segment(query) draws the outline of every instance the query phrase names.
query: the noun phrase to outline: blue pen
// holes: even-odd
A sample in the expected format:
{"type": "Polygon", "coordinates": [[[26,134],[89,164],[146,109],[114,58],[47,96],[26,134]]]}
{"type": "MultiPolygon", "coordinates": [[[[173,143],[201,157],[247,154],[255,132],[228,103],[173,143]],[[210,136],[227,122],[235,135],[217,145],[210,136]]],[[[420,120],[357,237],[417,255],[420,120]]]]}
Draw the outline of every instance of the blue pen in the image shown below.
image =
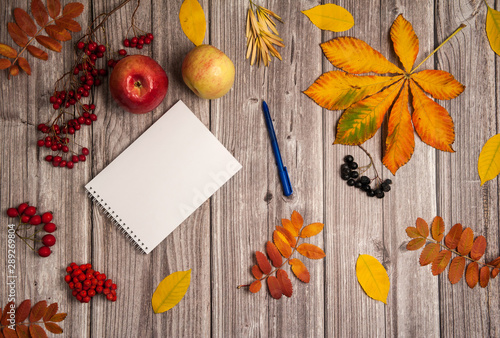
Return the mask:
{"type": "Polygon", "coordinates": [[[264,100],[262,104],[265,119],[271,142],[279,174],[283,189],[284,196],[290,196],[293,192],[286,166],[284,167],[279,148],[277,140],[271,118],[268,106],[264,100]]]}

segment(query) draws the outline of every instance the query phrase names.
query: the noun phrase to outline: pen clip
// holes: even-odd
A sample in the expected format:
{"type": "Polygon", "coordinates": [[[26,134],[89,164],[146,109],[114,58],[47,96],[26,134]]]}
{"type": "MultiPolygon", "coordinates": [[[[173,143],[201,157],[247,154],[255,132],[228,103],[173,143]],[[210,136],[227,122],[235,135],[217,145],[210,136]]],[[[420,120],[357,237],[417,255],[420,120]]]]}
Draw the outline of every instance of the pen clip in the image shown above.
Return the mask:
{"type": "Polygon", "coordinates": [[[292,195],[293,191],[290,180],[288,172],[286,167],[284,167],[282,172],[281,173],[281,178],[283,190],[283,192],[285,196],[289,196],[292,195]]]}

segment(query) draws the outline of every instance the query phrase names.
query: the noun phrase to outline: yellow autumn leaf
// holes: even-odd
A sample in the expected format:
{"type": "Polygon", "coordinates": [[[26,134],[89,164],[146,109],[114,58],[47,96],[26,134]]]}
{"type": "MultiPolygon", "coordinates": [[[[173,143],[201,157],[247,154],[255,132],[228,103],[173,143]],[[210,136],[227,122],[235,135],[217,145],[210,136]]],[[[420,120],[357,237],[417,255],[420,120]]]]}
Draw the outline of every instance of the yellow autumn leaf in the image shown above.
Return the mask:
{"type": "Polygon", "coordinates": [[[181,6],[179,13],[179,18],[182,29],[187,37],[197,46],[202,44],[205,36],[206,28],[206,24],[205,15],[203,9],[197,0],[184,0],[181,6]]]}
{"type": "Polygon", "coordinates": [[[308,10],[306,10],[301,12],[308,17],[312,23],[322,30],[327,30],[335,32],[342,32],[350,29],[354,24],[354,19],[350,12],[340,6],[333,4],[325,4],[316,6],[308,10]]]}
{"type": "Polygon", "coordinates": [[[481,181],[481,185],[490,180],[496,177],[500,172],[500,134],[497,134],[489,139],[485,144],[482,149],[479,156],[478,163],[478,171],[481,181]]]}
{"type": "Polygon", "coordinates": [[[496,54],[500,55],[500,12],[493,9],[486,3],[488,9],[486,21],[486,31],[489,42],[492,49],[496,54]]]}
{"type": "Polygon", "coordinates": [[[191,269],[187,271],[174,272],[162,280],[156,289],[152,297],[152,306],[155,313],[161,313],[169,310],[180,302],[189,288],[191,279],[191,269]]]}
{"type": "Polygon", "coordinates": [[[356,274],[358,281],[368,296],[383,303],[387,304],[387,298],[390,287],[390,281],[387,272],[380,262],[375,258],[369,255],[359,255],[356,265],[356,274]]]}
{"type": "Polygon", "coordinates": [[[399,15],[394,22],[391,28],[390,35],[393,42],[395,52],[399,57],[402,64],[406,72],[410,73],[419,51],[419,41],[413,28],[411,24],[401,15],[399,15]]]}

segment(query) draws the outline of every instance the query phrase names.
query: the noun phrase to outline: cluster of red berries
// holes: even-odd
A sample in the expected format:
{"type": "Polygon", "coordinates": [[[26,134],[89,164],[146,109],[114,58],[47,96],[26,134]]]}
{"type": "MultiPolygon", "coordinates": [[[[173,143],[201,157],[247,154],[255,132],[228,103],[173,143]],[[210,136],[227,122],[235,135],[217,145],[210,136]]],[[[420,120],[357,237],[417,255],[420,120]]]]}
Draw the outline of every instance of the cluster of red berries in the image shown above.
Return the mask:
{"type": "MultiPolygon", "coordinates": [[[[69,169],[73,169],[75,163],[86,161],[86,156],[89,155],[89,149],[85,147],[82,148],[80,154],[73,153],[67,160],[63,159],[60,155],[70,152],[70,141],[68,137],[61,137],[57,136],[62,132],[65,134],[74,134],[76,130],[79,130],[81,126],[80,121],[84,119],[90,120],[90,118],[84,118],[85,114],[77,119],[69,120],[66,124],[70,127],[63,127],[62,129],[56,124],[52,126],[55,135],[46,137],[37,141],[37,145],[40,147],[46,147],[57,153],[57,155],[48,155],[44,158],[47,162],[51,162],[54,167],[66,167],[69,169]]],[[[39,124],[37,129],[43,132],[48,128],[45,124],[39,124]]],[[[85,125],[88,122],[83,121],[85,125]]]]}
{"type": "Polygon", "coordinates": [[[78,265],[73,262],[66,268],[67,275],[65,276],[65,280],[71,290],[74,297],[82,303],[87,303],[97,294],[104,294],[108,300],[113,302],[117,300],[117,286],[111,279],[107,279],[106,275],[97,271],[92,269],[92,264],[86,264],[78,265]]]}
{"type": "MultiPolygon", "coordinates": [[[[139,36],[140,37],[134,36],[134,37],[130,39],[125,39],[122,44],[126,47],[141,49],[143,49],[144,44],[148,45],[153,41],[154,37],[152,33],[147,33],[147,34],[139,36]]],[[[119,60],[111,59],[109,59],[107,65],[108,63],[108,67],[113,68],[115,67],[119,60]]],[[[118,49],[118,54],[123,57],[127,56],[127,51],[124,49],[120,49],[119,51],[118,49]]]]}
{"type": "MultiPolygon", "coordinates": [[[[40,257],[48,257],[51,253],[50,247],[56,243],[56,238],[52,233],[57,229],[56,225],[52,222],[53,216],[51,212],[46,212],[40,215],[35,213],[37,213],[37,208],[26,203],[22,203],[16,208],[11,208],[7,209],[7,215],[12,218],[19,217],[20,221],[19,225],[26,225],[37,226],[43,223],[43,230],[48,233],[42,237],[41,241],[43,245],[37,250],[40,257]]],[[[35,241],[34,236],[25,238],[35,241]]],[[[16,234],[19,236],[16,229],[16,234]]],[[[40,229],[35,232],[36,234],[40,229]]]]}

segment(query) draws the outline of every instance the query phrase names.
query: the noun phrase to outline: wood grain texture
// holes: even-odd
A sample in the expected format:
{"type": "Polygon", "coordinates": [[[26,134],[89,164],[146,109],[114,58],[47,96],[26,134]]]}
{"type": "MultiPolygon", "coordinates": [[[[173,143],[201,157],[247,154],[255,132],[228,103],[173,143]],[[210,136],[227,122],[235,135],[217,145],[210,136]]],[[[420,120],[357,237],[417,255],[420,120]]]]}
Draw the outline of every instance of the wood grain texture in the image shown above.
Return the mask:
{"type": "MultiPolygon", "coordinates": [[[[219,337],[444,336],[498,336],[500,332],[500,286],[495,278],[486,289],[469,289],[463,280],[451,286],[446,272],[433,278],[429,267],[419,267],[418,252],[406,252],[407,237],[404,230],[420,216],[430,223],[435,215],[442,215],[447,229],[460,222],[488,240],[487,261],[500,255],[498,178],[480,187],[476,158],[487,139],[500,131],[498,115],[499,59],[491,50],[484,31],[486,11],[483,1],[342,0],[335,2],[351,12],[357,24],[349,31],[337,34],[318,30],[300,11],[331,1],[303,0],[270,0],[257,2],[282,16],[286,23],[277,25],[287,47],[280,49],[284,61],[273,60],[270,68],[251,66],[244,56],[246,43],[244,31],[248,1],[201,0],[208,24],[204,42],[220,49],[232,59],[237,70],[234,88],[221,99],[210,101],[199,99],[184,85],[180,71],[183,58],[193,46],[181,30],[177,13],[183,0],[167,1],[142,0],[135,20],[138,27],[155,35],[153,44],[133,53],[150,55],[163,66],[169,77],[169,90],[163,103],[153,113],[139,116],[126,113],[113,102],[105,84],[94,91],[91,99],[97,106],[98,121],[90,128],[82,128],[77,142],[89,146],[91,153],[86,163],[69,170],[54,169],[43,160],[48,151],[36,148],[36,125],[49,119],[53,113],[49,103],[55,81],[72,63],[71,42],[63,43],[63,53],[51,53],[48,63],[28,57],[34,74],[29,78],[23,73],[9,81],[0,71],[0,221],[3,227],[9,222],[4,210],[25,201],[55,213],[57,245],[48,259],[39,258],[17,240],[18,302],[26,298],[58,302],[61,310],[70,313],[62,325],[68,337],[219,337]],[[341,35],[361,38],[393,62],[398,62],[389,37],[390,26],[400,12],[412,23],[421,43],[417,64],[463,22],[468,26],[421,67],[449,71],[467,88],[458,99],[438,102],[449,111],[455,123],[455,154],[442,153],[422,143],[417,135],[414,156],[394,177],[381,163],[386,126],[363,146],[374,156],[380,176],[393,179],[392,189],[383,200],[369,199],[340,179],[339,169],[345,155],[351,153],[362,166],[369,160],[359,148],[332,144],[340,112],[323,110],[302,93],[320,74],[334,68],[322,55],[319,43],[341,35]],[[244,167],[149,255],[139,254],[110,221],[86,197],[83,186],[181,98],[244,167]],[[280,218],[288,218],[293,210],[299,211],[307,222],[325,222],[324,232],[308,241],[325,249],[326,259],[319,261],[303,259],[311,274],[311,282],[305,285],[290,275],[294,290],[292,298],[271,299],[266,286],[256,295],[235,287],[253,280],[250,271],[256,250],[263,250],[280,218]],[[115,304],[96,297],[90,306],[77,303],[63,281],[64,268],[71,262],[91,263],[118,283],[119,299],[115,304]],[[368,298],[355,279],[355,265],[358,254],[370,254],[384,263],[392,283],[387,306],[368,298]],[[184,299],[168,313],[154,315],[149,299],[160,281],[171,272],[192,269],[192,283],[184,299]],[[269,104],[285,165],[289,170],[294,190],[294,197],[284,198],[261,109],[262,98],[269,104]]],[[[122,48],[135,3],[131,1],[105,25],[111,51],[122,48]]],[[[120,0],[81,0],[86,9],[78,20],[84,27],[102,12],[111,10],[120,0]]],[[[28,0],[17,3],[0,2],[1,27],[12,20],[12,7],[30,8],[28,0]]],[[[7,231],[0,231],[0,251],[7,252],[7,231]]],[[[5,304],[7,285],[0,282],[0,305],[5,304]]],[[[6,29],[0,29],[0,42],[11,42],[6,29]]],[[[0,280],[8,275],[6,264],[1,263],[0,280]]]]}

